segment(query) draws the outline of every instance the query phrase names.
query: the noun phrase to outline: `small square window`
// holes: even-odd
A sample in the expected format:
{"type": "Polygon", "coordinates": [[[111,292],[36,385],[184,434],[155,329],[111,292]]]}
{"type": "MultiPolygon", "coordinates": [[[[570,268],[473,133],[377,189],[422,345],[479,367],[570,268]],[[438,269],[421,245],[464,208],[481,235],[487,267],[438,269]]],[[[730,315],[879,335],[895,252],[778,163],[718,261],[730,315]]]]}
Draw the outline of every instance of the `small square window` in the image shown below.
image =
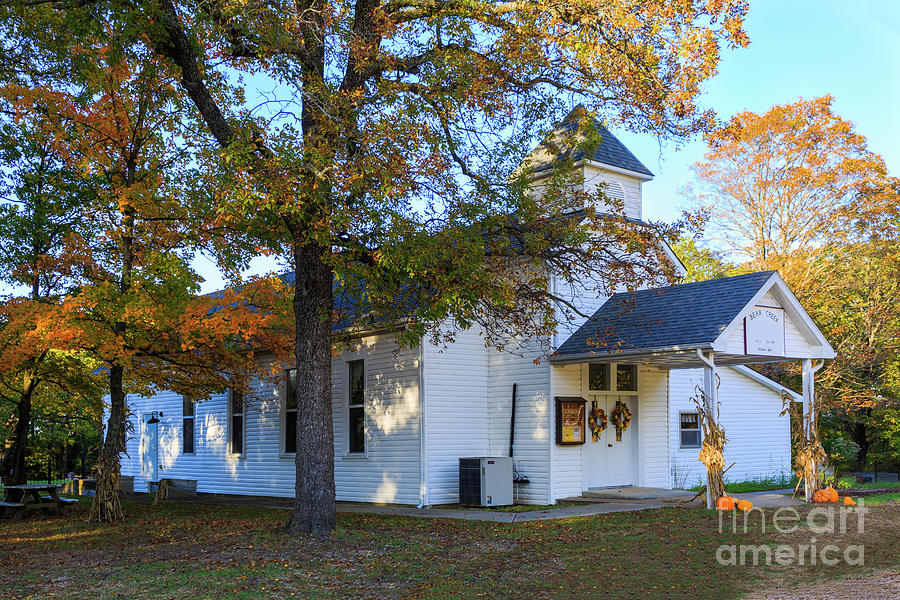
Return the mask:
{"type": "Polygon", "coordinates": [[[682,448],[695,448],[701,446],[701,433],[699,423],[699,417],[698,413],[681,413],[680,418],[680,443],[682,448]]]}
{"type": "Polygon", "coordinates": [[[609,364],[589,364],[589,389],[593,391],[605,391],[610,389],[609,364]]]}
{"type": "Polygon", "coordinates": [[[637,391],[637,370],[636,365],[626,365],[618,364],[616,370],[616,389],[619,391],[637,391]]]}

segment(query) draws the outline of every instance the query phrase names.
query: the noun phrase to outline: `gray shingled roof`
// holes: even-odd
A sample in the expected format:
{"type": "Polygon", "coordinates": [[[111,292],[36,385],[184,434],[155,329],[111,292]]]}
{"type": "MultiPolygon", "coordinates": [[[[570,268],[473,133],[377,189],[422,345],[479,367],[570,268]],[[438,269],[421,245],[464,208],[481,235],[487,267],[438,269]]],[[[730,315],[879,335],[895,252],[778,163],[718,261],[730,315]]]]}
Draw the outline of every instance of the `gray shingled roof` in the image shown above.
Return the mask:
{"type": "MultiPolygon", "coordinates": [[[[653,173],[635,157],[633,153],[601,123],[595,119],[594,123],[600,136],[601,140],[591,157],[594,161],[648,175],[652,177],[653,173]]],[[[535,172],[539,172],[550,168],[555,161],[564,158],[571,149],[552,156],[545,144],[540,144],[528,157],[535,172]]],[[[585,109],[581,106],[574,109],[553,132],[552,136],[558,139],[564,134],[569,134],[575,131],[578,125],[577,114],[585,109]]],[[[576,150],[572,156],[573,160],[580,160],[585,156],[581,150],[576,150]]]]}
{"type": "Polygon", "coordinates": [[[597,310],[594,315],[561,345],[554,356],[559,357],[654,350],[697,347],[713,343],[729,324],[776,271],[765,271],[756,273],[614,295],[597,310]]]}
{"type": "MultiPolygon", "coordinates": [[[[418,295],[425,292],[410,285],[402,285],[399,293],[388,308],[389,312],[385,313],[371,313],[372,307],[361,306],[360,302],[366,303],[366,294],[365,290],[352,291],[343,287],[336,278],[333,286],[334,298],[334,319],[332,323],[332,331],[337,332],[353,329],[364,329],[384,327],[389,326],[399,320],[410,317],[418,303],[418,295]]],[[[285,272],[278,276],[289,286],[293,286],[295,279],[295,272],[285,272]]]]}

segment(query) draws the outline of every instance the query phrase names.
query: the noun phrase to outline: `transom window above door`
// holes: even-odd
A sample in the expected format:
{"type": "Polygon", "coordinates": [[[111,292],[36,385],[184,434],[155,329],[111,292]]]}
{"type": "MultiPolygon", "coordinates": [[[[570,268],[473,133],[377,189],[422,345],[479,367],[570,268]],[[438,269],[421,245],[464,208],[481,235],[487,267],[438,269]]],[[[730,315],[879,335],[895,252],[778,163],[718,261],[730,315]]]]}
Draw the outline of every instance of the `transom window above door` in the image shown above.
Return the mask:
{"type": "Polygon", "coordinates": [[[616,366],[616,389],[619,391],[637,391],[637,370],[636,365],[618,364],[616,366]]]}
{"type": "Polygon", "coordinates": [[[591,363],[588,367],[588,391],[638,391],[638,373],[636,365],[627,364],[591,363]]]}
{"type": "Polygon", "coordinates": [[[610,365],[605,363],[598,364],[589,364],[589,390],[594,391],[605,391],[610,390],[610,365]]]}

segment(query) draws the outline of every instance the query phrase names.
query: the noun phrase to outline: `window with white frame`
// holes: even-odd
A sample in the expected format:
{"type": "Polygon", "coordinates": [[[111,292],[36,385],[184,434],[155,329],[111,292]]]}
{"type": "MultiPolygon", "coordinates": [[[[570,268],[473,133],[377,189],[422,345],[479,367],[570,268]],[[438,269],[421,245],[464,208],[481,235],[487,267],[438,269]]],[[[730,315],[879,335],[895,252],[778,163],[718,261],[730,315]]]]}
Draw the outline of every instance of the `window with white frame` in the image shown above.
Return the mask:
{"type": "Polygon", "coordinates": [[[348,361],[348,372],[349,376],[348,387],[349,391],[348,398],[348,453],[365,453],[365,365],[363,359],[348,361]]]}
{"type": "Polygon", "coordinates": [[[244,416],[245,408],[244,395],[240,390],[232,389],[230,392],[230,401],[229,412],[230,416],[229,447],[230,453],[236,455],[244,455],[244,416]]]}
{"type": "Polygon", "coordinates": [[[699,420],[699,416],[697,412],[680,413],[680,446],[683,448],[696,448],[701,446],[701,434],[699,420]]]}
{"type": "Polygon", "coordinates": [[[297,421],[298,411],[297,388],[297,373],[296,369],[290,369],[286,371],[284,423],[283,432],[284,432],[283,447],[285,453],[296,453],[297,447],[297,421]]]}
{"type": "Polygon", "coordinates": [[[619,391],[637,391],[637,365],[617,364],[616,369],[616,389],[619,391]]]}
{"type": "Polygon", "coordinates": [[[183,397],[182,447],[184,454],[193,454],[195,445],[194,441],[195,435],[195,408],[194,401],[188,397],[183,397]]]}
{"type": "Polygon", "coordinates": [[[591,363],[588,368],[588,382],[589,390],[594,391],[606,391],[610,390],[610,365],[605,363],[591,363]]]}

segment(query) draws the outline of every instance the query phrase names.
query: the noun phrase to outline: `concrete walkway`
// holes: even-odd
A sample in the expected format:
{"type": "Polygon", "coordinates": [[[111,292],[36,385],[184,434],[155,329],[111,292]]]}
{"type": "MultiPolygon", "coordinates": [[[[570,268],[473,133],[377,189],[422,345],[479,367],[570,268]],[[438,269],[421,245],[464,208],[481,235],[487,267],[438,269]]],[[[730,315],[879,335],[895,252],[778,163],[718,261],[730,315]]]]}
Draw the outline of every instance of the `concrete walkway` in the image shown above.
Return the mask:
{"type": "Polygon", "coordinates": [[[805,500],[802,497],[792,498],[793,489],[783,489],[758,492],[735,493],[734,496],[740,500],[748,500],[753,503],[754,507],[763,508],[778,508],[788,506],[795,506],[805,504],[805,500]]]}
{"type": "MultiPolygon", "coordinates": [[[[495,509],[417,508],[412,506],[394,505],[379,505],[344,502],[336,502],[336,512],[349,513],[395,515],[423,518],[436,518],[474,520],[507,523],[582,517],[611,513],[636,511],[664,507],[664,503],[649,501],[611,501],[593,500],[577,505],[541,510],[518,512],[495,509]]],[[[293,499],[283,498],[251,496],[199,495],[172,497],[167,501],[209,505],[252,506],[289,510],[293,508],[293,499]]],[[[150,503],[153,499],[153,494],[136,494],[130,497],[139,502],[150,503]]]]}
{"type": "Polygon", "coordinates": [[[607,499],[623,501],[638,500],[653,500],[673,502],[680,501],[689,501],[696,496],[696,492],[650,487],[623,487],[621,488],[596,488],[583,492],[582,497],[588,499],[607,499]]]}
{"type": "MultiPolygon", "coordinates": [[[[608,500],[616,500],[622,502],[630,502],[636,500],[654,500],[667,503],[680,503],[687,502],[696,497],[696,493],[690,491],[653,488],[627,487],[612,489],[597,489],[586,491],[580,501],[586,501],[593,499],[608,500]]],[[[792,498],[793,489],[774,490],[754,492],[734,493],[733,496],[741,500],[749,500],[758,508],[776,508],[799,505],[804,503],[802,498],[792,498]]],[[[572,501],[579,501],[573,497],[572,501]]]]}

